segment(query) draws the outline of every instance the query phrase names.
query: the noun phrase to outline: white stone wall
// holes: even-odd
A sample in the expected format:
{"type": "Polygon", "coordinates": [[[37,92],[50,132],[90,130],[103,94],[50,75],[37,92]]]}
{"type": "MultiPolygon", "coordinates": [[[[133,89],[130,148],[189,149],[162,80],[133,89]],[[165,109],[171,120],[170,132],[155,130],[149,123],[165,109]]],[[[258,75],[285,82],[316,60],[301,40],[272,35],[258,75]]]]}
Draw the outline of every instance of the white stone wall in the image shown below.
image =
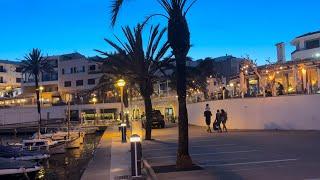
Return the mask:
{"type": "MultiPolygon", "coordinates": [[[[215,115],[216,109],[223,109],[227,111],[228,115],[228,127],[232,129],[273,129],[296,130],[320,130],[320,112],[319,108],[320,104],[320,95],[302,95],[300,96],[286,96],[280,97],[258,98],[236,99],[230,99],[226,100],[205,102],[188,105],[188,111],[189,123],[194,125],[205,126],[205,123],[203,113],[205,106],[208,102],[211,108],[211,110],[215,115]]],[[[214,115],[213,117],[212,123],[214,119],[214,115]]]]}
{"type": "MultiPolygon", "coordinates": [[[[0,125],[11,124],[19,123],[32,122],[37,121],[38,119],[37,109],[36,106],[32,106],[34,107],[17,107],[2,109],[0,109],[0,125]]],[[[47,119],[47,114],[49,111],[49,118],[52,119],[61,119],[66,117],[65,115],[66,109],[67,111],[67,106],[53,106],[51,107],[43,107],[41,111],[42,119],[47,119]]],[[[71,106],[71,110],[81,110],[79,111],[86,109],[112,109],[114,108],[120,110],[120,103],[106,103],[104,104],[98,104],[94,105],[90,104],[82,105],[77,105],[71,106]]]]}

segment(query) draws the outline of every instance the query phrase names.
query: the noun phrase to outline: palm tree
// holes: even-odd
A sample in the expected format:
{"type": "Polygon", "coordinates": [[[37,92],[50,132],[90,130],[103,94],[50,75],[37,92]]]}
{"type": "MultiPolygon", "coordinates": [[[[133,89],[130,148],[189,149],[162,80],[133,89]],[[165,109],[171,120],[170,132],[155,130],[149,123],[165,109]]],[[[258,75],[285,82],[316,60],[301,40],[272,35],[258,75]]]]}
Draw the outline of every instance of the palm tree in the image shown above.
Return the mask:
{"type": "Polygon", "coordinates": [[[41,118],[41,113],[40,98],[39,93],[40,95],[39,82],[39,78],[42,73],[49,73],[53,71],[53,67],[52,66],[48,61],[47,59],[42,56],[41,50],[34,48],[30,53],[25,55],[20,65],[23,74],[28,75],[34,78],[35,82],[35,90],[37,102],[37,110],[39,119],[38,120],[38,138],[40,138],[41,118]]]}
{"type": "Polygon", "coordinates": [[[157,79],[162,67],[169,63],[170,59],[162,60],[169,48],[169,43],[165,42],[162,46],[159,45],[166,30],[166,28],[159,30],[159,25],[150,28],[150,33],[151,31],[148,44],[144,50],[142,34],[144,26],[139,24],[132,30],[128,26],[122,29],[127,41],[123,42],[116,37],[120,46],[110,40],[106,39],[104,40],[115,49],[117,53],[109,53],[96,50],[100,53],[108,57],[103,66],[103,70],[105,74],[122,77],[131,83],[134,83],[138,85],[138,90],[143,98],[144,100],[146,116],[146,140],[151,140],[152,120],[152,108],[151,95],[154,93],[153,84],[157,79]]]}
{"type": "MultiPolygon", "coordinates": [[[[177,91],[179,107],[179,137],[176,166],[180,169],[192,167],[192,160],[189,154],[189,150],[188,131],[188,117],[186,103],[186,63],[187,55],[189,51],[190,47],[190,36],[189,27],[186,18],[187,13],[192,6],[197,0],[192,1],[188,7],[187,5],[188,0],[156,0],[165,10],[167,15],[159,14],[154,14],[164,16],[168,19],[168,40],[169,44],[172,49],[176,60],[177,82],[177,91]]],[[[117,17],[124,0],[113,0],[111,13],[112,15],[111,21],[113,26],[116,23],[117,17]]],[[[149,16],[151,17],[155,15],[149,16]]]]}

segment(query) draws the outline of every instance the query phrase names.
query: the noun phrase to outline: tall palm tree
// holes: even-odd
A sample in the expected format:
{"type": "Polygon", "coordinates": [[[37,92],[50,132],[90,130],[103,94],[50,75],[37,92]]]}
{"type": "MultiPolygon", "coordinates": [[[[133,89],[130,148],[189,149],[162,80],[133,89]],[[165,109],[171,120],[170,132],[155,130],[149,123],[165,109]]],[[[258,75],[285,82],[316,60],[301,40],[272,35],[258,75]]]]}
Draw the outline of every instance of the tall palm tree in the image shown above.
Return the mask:
{"type": "Polygon", "coordinates": [[[134,83],[138,85],[138,89],[144,100],[146,116],[146,140],[151,140],[152,120],[152,108],[151,95],[154,93],[153,84],[157,79],[162,67],[169,63],[170,57],[163,61],[163,58],[166,54],[170,44],[166,41],[164,44],[160,45],[162,38],[166,31],[166,28],[159,30],[159,25],[151,27],[149,41],[145,50],[144,48],[142,35],[144,26],[139,24],[132,30],[128,26],[122,29],[127,41],[123,42],[116,37],[119,43],[112,42],[111,40],[105,39],[105,41],[115,49],[117,53],[109,53],[96,50],[100,53],[108,57],[103,66],[103,70],[105,74],[113,75],[122,77],[131,83],[134,83]]]}
{"type": "Polygon", "coordinates": [[[41,50],[34,48],[30,53],[25,55],[20,65],[23,74],[28,75],[34,78],[35,82],[35,90],[37,102],[37,110],[39,119],[38,120],[38,138],[40,138],[41,118],[41,113],[40,98],[39,79],[40,75],[43,73],[49,73],[53,71],[53,66],[49,63],[47,59],[42,56],[41,50]]]}
{"type": "MultiPolygon", "coordinates": [[[[190,36],[189,27],[186,18],[187,13],[192,6],[197,0],[193,0],[188,6],[187,4],[188,0],[157,0],[158,3],[163,7],[166,12],[166,15],[160,14],[154,14],[164,16],[168,19],[168,40],[169,44],[173,51],[176,60],[177,82],[177,89],[179,108],[179,138],[177,156],[176,166],[181,169],[186,168],[192,167],[192,160],[189,154],[189,147],[188,134],[188,117],[186,103],[186,60],[190,47],[190,36]]],[[[116,23],[117,17],[124,0],[113,0],[111,8],[112,17],[111,20],[113,26],[116,23]]]]}

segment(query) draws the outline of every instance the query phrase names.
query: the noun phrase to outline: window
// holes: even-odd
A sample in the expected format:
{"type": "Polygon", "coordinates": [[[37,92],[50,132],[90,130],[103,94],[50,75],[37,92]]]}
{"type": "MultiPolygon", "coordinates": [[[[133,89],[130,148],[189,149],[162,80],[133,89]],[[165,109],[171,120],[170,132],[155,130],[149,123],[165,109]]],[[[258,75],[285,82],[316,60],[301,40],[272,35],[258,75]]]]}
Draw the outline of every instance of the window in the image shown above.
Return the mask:
{"type": "Polygon", "coordinates": [[[62,70],[62,74],[64,75],[65,74],[65,70],[63,68],[62,70]]]}
{"type": "Polygon", "coordinates": [[[96,65],[90,65],[89,68],[90,71],[95,71],[96,69],[96,65]]]}
{"type": "Polygon", "coordinates": [[[311,49],[320,47],[320,42],[317,38],[317,40],[314,40],[306,41],[305,44],[306,49],[311,49]]]}
{"type": "Polygon", "coordinates": [[[82,66],[82,72],[85,72],[85,66],[82,66]]]}
{"type": "Polygon", "coordinates": [[[22,68],[20,67],[16,67],[16,72],[22,72],[22,68]]]}
{"type": "Polygon", "coordinates": [[[56,59],[51,59],[47,62],[54,68],[58,67],[58,60],[56,59]]]}
{"type": "Polygon", "coordinates": [[[21,83],[21,78],[16,78],[16,83],[21,83]]]}
{"type": "Polygon", "coordinates": [[[83,86],[83,80],[77,80],[76,82],[76,86],[83,86]]]}
{"type": "Polygon", "coordinates": [[[46,72],[42,73],[42,81],[46,82],[47,81],[54,81],[58,80],[58,72],[54,71],[49,73],[46,72]]]}
{"type": "Polygon", "coordinates": [[[0,77],[0,83],[4,83],[3,77],[0,77]]]}
{"type": "Polygon", "coordinates": [[[73,72],[73,68],[70,68],[70,73],[73,74],[74,70],[73,72]]]}
{"type": "Polygon", "coordinates": [[[167,83],[160,83],[159,87],[160,89],[160,91],[167,91],[167,83]]]}
{"type": "Polygon", "coordinates": [[[4,67],[2,66],[0,66],[0,72],[4,72],[4,67]]]}
{"type": "Polygon", "coordinates": [[[95,85],[95,79],[88,79],[88,85],[95,85]]]}
{"type": "Polygon", "coordinates": [[[65,81],[64,83],[64,87],[71,87],[71,81],[65,81]]]}

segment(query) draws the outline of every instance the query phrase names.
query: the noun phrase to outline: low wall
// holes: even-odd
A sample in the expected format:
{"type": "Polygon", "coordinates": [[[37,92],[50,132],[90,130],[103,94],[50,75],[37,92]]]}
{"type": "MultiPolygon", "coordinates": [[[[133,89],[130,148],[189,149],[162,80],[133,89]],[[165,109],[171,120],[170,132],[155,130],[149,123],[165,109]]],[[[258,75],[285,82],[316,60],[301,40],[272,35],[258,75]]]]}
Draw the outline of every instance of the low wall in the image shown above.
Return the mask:
{"type": "Polygon", "coordinates": [[[223,109],[227,111],[228,115],[228,119],[227,126],[232,129],[272,129],[295,130],[320,130],[320,95],[302,95],[300,96],[286,96],[278,97],[258,98],[236,99],[232,99],[217,101],[212,101],[192,104],[188,104],[188,111],[189,123],[194,125],[205,126],[205,123],[203,113],[206,104],[209,104],[213,114],[212,123],[215,118],[215,113],[217,109],[223,109]]]}
{"type": "MultiPolygon", "coordinates": [[[[0,109],[0,125],[13,124],[20,123],[33,122],[38,120],[38,117],[36,105],[32,107],[11,107],[13,108],[0,109]]],[[[63,119],[67,116],[66,115],[67,106],[52,106],[48,107],[42,107],[41,112],[42,119],[47,119],[48,114],[49,112],[49,119],[63,119]]],[[[104,104],[98,104],[94,105],[90,104],[84,105],[73,105],[71,106],[71,110],[75,110],[94,109],[98,109],[96,110],[103,109],[120,109],[120,103],[106,103],[104,104]]]]}

